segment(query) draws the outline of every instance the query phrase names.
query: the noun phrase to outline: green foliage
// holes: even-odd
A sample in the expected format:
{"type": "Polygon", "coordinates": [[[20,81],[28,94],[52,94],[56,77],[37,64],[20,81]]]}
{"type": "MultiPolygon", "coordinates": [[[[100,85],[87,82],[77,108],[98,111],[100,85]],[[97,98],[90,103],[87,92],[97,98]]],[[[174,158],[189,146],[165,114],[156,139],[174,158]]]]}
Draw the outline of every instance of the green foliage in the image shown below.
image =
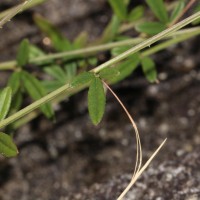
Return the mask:
{"type": "Polygon", "coordinates": [[[179,0],[179,1],[173,10],[170,17],[170,21],[174,21],[180,14],[183,10],[185,6],[185,2],[183,0],[179,0]]]}
{"type": "Polygon", "coordinates": [[[130,57],[125,61],[121,63],[118,64],[115,68],[119,73],[119,75],[115,77],[114,77],[111,79],[110,80],[111,83],[116,83],[124,79],[129,76],[129,75],[133,73],[133,72],[138,66],[140,61],[139,56],[138,54],[134,54],[134,55],[130,57]]]}
{"type": "Polygon", "coordinates": [[[29,57],[29,43],[27,39],[24,39],[20,44],[19,49],[17,54],[17,58],[16,58],[18,66],[22,67],[28,63],[29,57]]]}
{"type": "Polygon", "coordinates": [[[167,11],[165,6],[163,0],[146,0],[147,3],[155,15],[161,22],[166,23],[170,20],[169,19],[167,11]]]}
{"type": "Polygon", "coordinates": [[[120,75],[120,73],[117,69],[113,68],[106,68],[102,70],[101,70],[99,74],[100,78],[104,80],[109,81],[116,77],[120,75]]]}
{"type": "Polygon", "coordinates": [[[0,154],[1,154],[6,157],[13,157],[17,155],[18,153],[18,152],[17,148],[12,139],[10,136],[4,133],[0,132],[0,154]]]}
{"type": "Polygon", "coordinates": [[[150,35],[154,35],[166,29],[166,27],[163,23],[157,22],[146,22],[142,23],[136,26],[136,30],[140,32],[146,33],[150,35]]]}
{"type": "Polygon", "coordinates": [[[0,93],[0,121],[4,119],[5,118],[9,111],[12,97],[12,91],[10,87],[7,87],[3,89],[0,93]]]}
{"type": "MultiPolygon", "coordinates": [[[[27,93],[31,96],[33,100],[37,100],[45,96],[47,93],[44,87],[41,82],[37,79],[31,74],[24,71],[22,73],[22,78],[23,84],[25,88],[27,93]]],[[[53,116],[53,110],[50,104],[48,102],[40,107],[41,109],[41,110],[47,118],[52,118],[53,116]]]]}
{"type": "MultiPolygon", "coordinates": [[[[39,107],[46,117],[51,118],[54,114],[51,105],[47,102],[58,97],[63,96],[64,92],[69,91],[69,95],[85,88],[89,87],[88,96],[88,108],[90,117],[94,125],[99,124],[102,119],[105,109],[105,105],[106,99],[103,85],[103,81],[112,84],[119,82],[132,74],[137,67],[141,66],[147,80],[152,83],[157,81],[157,73],[154,61],[149,56],[148,52],[145,57],[145,52],[137,52],[142,49],[146,48],[148,43],[141,43],[133,50],[129,50],[132,45],[137,43],[128,43],[132,39],[129,34],[122,34],[127,30],[136,30],[144,34],[138,34],[134,32],[135,39],[143,39],[156,34],[166,29],[176,21],[182,13],[185,5],[183,0],[178,1],[175,7],[167,11],[166,7],[163,0],[145,0],[155,17],[155,21],[149,21],[144,14],[146,8],[142,5],[132,8],[129,0],[108,0],[113,10],[112,18],[102,33],[101,37],[95,41],[90,43],[88,33],[83,31],[71,42],[50,22],[37,14],[34,18],[36,24],[44,34],[50,38],[52,46],[57,53],[48,54],[38,47],[30,43],[26,39],[21,42],[19,48],[16,58],[16,66],[11,61],[11,69],[15,69],[10,77],[7,85],[10,86],[3,89],[0,94],[0,128],[4,127],[15,120],[19,119],[39,107]],[[26,111],[17,112],[22,106],[24,94],[29,95],[35,102],[28,107],[26,111]],[[96,56],[97,51],[108,50],[106,56],[96,56]],[[117,57],[106,63],[102,63],[107,56],[117,57]],[[36,78],[34,69],[38,67],[36,72],[38,76],[45,80],[40,80],[36,78]],[[30,64],[33,73],[28,72],[30,64]],[[116,42],[117,43],[103,44],[107,42],[116,42]],[[91,69],[98,64],[101,63],[98,67],[91,69]],[[11,117],[4,120],[7,115],[11,117]],[[14,100],[11,104],[11,96],[14,100]],[[85,47],[89,47],[85,52],[85,47]],[[94,45],[101,45],[97,47],[94,45]]],[[[18,152],[10,136],[0,132],[0,153],[8,157],[15,156],[18,152]]],[[[149,38],[149,45],[165,37],[158,36],[153,42],[149,38]]],[[[161,49],[150,47],[151,54],[161,49]]],[[[175,30],[189,23],[187,23],[177,26],[175,30]]],[[[169,30],[168,36],[172,33],[169,30]]],[[[196,10],[200,10],[199,6],[196,10]]]]}
{"type": "Polygon", "coordinates": [[[72,48],[70,42],[59,32],[55,26],[54,26],[48,21],[42,17],[38,15],[37,14],[34,18],[35,22],[37,25],[42,31],[44,33],[51,39],[52,44],[55,49],[59,51],[63,51],[70,50],[72,48]]]}
{"type": "Polygon", "coordinates": [[[94,75],[93,74],[93,73],[88,72],[84,72],[82,73],[77,76],[76,77],[72,82],[71,85],[73,87],[79,87],[86,84],[86,85],[90,83],[92,80],[94,75]]]}
{"type": "Polygon", "coordinates": [[[17,72],[13,72],[9,78],[8,82],[8,86],[13,89],[12,90],[13,95],[16,94],[20,87],[21,76],[21,72],[19,71],[15,71],[17,72]]]}
{"type": "Polygon", "coordinates": [[[114,12],[118,18],[122,20],[126,19],[127,15],[127,10],[125,1],[121,0],[108,0],[108,1],[110,4],[114,12]]]}
{"type": "Polygon", "coordinates": [[[106,101],[105,94],[102,82],[101,82],[100,78],[96,77],[93,77],[93,79],[90,84],[88,94],[88,108],[90,116],[91,119],[94,125],[95,125],[99,124],[103,116],[105,109],[105,103],[106,101]]]}
{"type": "Polygon", "coordinates": [[[141,6],[138,6],[132,9],[128,16],[128,20],[131,22],[133,22],[138,20],[142,18],[144,14],[144,7],[140,5],[141,6]]]}
{"type": "Polygon", "coordinates": [[[157,73],[154,61],[150,58],[149,57],[146,57],[142,58],[141,62],[143,71],[146,77],[149,82],[156,82],[157,80],[157,73]]]}
{"type": "Polygon", "coordinates": [[[110,41],[114,39],[114,38],[118,33],[119,28],[120,26],[120,22],[118,18],[114,15],[113,15],[111,20],[105,29],[102,34],[102,37],[100,42],[103,43],[109,42],[110,41]]]}

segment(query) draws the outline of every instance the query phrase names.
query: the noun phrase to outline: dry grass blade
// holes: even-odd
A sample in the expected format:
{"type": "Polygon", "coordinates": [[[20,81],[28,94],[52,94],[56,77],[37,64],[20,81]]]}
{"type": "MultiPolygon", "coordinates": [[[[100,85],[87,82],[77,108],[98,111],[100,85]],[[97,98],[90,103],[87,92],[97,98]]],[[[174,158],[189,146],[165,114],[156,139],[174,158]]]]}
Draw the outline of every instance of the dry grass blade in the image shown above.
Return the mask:
{"type": "Polygon", "coordinates": [[[165,139],[153,154],[143,166],[142,168],[142,149],[139,132],[136,124],[128,111],[117,95],[114,92],[108,85],[108,84],[103,81],[102,81],[105,86],[113,95],[117,100],[124,110],[128,117],[131,122],[132,125],[134,130],[135,130],[136,138],[136,148],[137,146],[136,162],[134,172],[131,180],[129,184],[128,185],[117,199],[118,200],[122,200],[127,193],[130,189],[133,186],[140,176],[148,166],[153,159],[160,150],[165,143],[167,139],[165,139]]]}
{"type": "Polygon", "coordinates": [[[7,14],[7,15],[0,20],[0,27],[1,29],[3,25],[9,21],[17,14],[21,11],[23,10],[24,6],[28,3],[32,1],[33,0],[28,0],[12,8],[7,14]]]}
{"type": "Polygon", "coordinates": [[[142,150],[140,138],[139,132],[137,126],[134,121],[130,114],[124,105],[118,97],[114,92],[108,85],[108,84],[103,81],[102,81],[106,87],[113,95],[117,100],[124,110],[128,117],[132,125],[136,135],[136,147],[137,151],[136,158],[136,162],[134,171],[134,175],[136,175],[139,171],[141,167],[142,163],[142,150]]]}
{"type": "Polygon", "coordinates": [[[135,183],[144,171],[149,165],[154,158],[158,153],[165,143],[167,139],[165,139],[153,154],[144,165],[138,172],[137,174],[133,175],[133,176],[130,183],[128,185],[125,189],[117,199],[118,200],[122,200],[124,197],[135,183]]]}

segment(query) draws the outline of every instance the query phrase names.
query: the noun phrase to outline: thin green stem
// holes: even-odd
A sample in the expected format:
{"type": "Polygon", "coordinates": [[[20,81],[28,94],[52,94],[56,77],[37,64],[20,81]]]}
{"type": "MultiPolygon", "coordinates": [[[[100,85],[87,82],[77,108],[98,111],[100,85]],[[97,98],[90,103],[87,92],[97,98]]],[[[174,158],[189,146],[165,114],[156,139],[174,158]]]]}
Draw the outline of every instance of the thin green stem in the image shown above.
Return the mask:
{"type": "MultiPolygon", "coordinates": [[[[40,4],[46,1],[47,0],[33,0],[31,1],[27,4],[24,5],[22,9],[22,11],[26,10],[30,8],[35,7],[35,6],[40,4]]],[[[10,14],[8,13],[14,12],[12,11],[16,8],[15,7],[11,7],[13,8],[10,8],[0,13],[0,20],[7,16],[8,15],[10,14]]]]}
{"type": "Polygon", "coordinates": [[[94,71],[95,73],[98,72],[103,69],[110,66],[115,64],[120,61],[137,52],[145,48],[146,47],[148,47],[154,43],[162,39],[167,36],[171,33],[176,31],[187,25],[193,21],[199,18],[200,16],[200,11],[196,13],[182,21],[163,31],[152,37],[142,42],[134,47],[114,58],[98,66],[94,71]]]}
{"type": "MultiPolygon", "coordinates": [[[[127,51],[112,59],[106,62],[92,70],[92,72],[97,73],[101,70],[114,64],[115,64],[120,61],[137,52],[167,36],[171,33],[179,29],[197,19],[200,17],[200,12],[198,12],[175,25],[158,34],[136,46],[127,51]]],[[[61,87],[53,92],[38,100],[21,110],[2,121],[0,123],[0,128],[4,127],[13,122],[25,116],[34,110],[38,108],[43,104],[48,102],[54,99],[62,94],[66,94],[72,89],[68,84],[61,87]]]]}
{"type": "MultiPolygon", "coordinates": [[[[29,63],[33,64],[37,64],[38,62],[51,60],[52,59],[57,59],[65,57],[79,56],[83,56],[93,55],[98,52],[104,51],[112,49],[116,47],[128,46],[135,45],[145,40],[144,38],[135,38],[131,39],[128,39],[123,41],[115,42],[110,43],[82,49],[70,51],[63,52],[59,53],[51,54],[46,55],[35,58],[29,61],[29,63]]],[[[196,27],[198,28],[191,28],[178,31],[177,31],[173,33],[166,37],[168,38],[184,35],[188,35],[199,30],[200,30],[200,27],[196,27]]],[[[16,61],[12,60],[13,61],[8,61],[0,63],[0,70],[14,70],[16,67],[16,61]]]]}

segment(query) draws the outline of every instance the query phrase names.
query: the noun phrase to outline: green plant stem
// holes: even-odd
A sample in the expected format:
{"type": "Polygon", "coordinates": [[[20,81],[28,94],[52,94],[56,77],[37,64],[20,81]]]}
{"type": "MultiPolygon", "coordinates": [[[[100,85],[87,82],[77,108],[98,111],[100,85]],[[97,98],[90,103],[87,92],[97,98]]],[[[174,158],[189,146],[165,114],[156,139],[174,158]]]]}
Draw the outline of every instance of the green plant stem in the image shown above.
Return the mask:
{"type": "MultiPolygon", "coordinates": [[[[125,41],[114,42],[110,43],[82,49],[72,51],[68,51],[59,53],[52,54],[41,56],[37,58],[35,58],[29,61],[29,63],[34,64],[38,63],[36,62],[47,61],[53,59],[57,59],[65,57],[78,56],[85,56],[92,55],[98,52],[104,51],[112,49],[116,47],[128,46],[135,45],[145,40],[144,38],[132,38],[134,39],[123,40],[125,41]]],[[[191,34],[200,30],[200,27],[196,27],[198,28],[191,28],[178,31],[168,36],[169,38],[178,36],[187,35],[191,34]]],[[[0,70],[15,70],[16,68],[16,61],[12,60],[13,61],[8,61],[0,63],[0,70]]]]}
{"type": "Polygon", "coordinates": [[[148,50],[145,50],[145,51],[141,53],[141,57],[144,57],[149,56],[161,50],[165,49],[170,46],[181,42],[186,40],[190,38],[200,34],[200,29],[197,30],[192,33],[179,36],[177,36],[174,38],[173,38],[170,40],[163,42],[162,43],[157,45],[153,47],[148,50]]]}
{"type": "Polygon", "coordinates": [[[193,21],[199,18],[200,16],[200,11],[196,13],[182,21],[163,31],[152,37],[144,41],[132,48],[128,50],[116,57],[100,65],[96,68],[95,68],[94,72],[96,73],[103,69],[107,67],[115,64],[120,61],[137,52],[145,48],[146,47],[148,47],[154,43],[162,39],[167,36],[171,33],[176,31],[187,25],[193,21]]]}
{"type": "MultiPolygon", "coordinates": [[[[200,17],[200,12],[197,12],[197,13],[189,17],[175,25],[158,34],[136,46],[127,51],[112,59],[100,65],[94,69],[93,68],[92,72],[97,73],[101,70],[107,67],[111,66],[133,54],[141,50],[162,39],[171,33],[179,29],[197,19],[200,17]]],[[[2,121],[0,123],[0,128],[2,128],[15,121],[25,116],[42,105],[54,99],[62,94],[68,94],[72,89],[68,84],[59,88],[51,93],[40,99],[36,101],[30,105],[21,110],[2,121]]],[[[82,89],[85,86],[81,86],[82,89]]]]}
{"type": "MultiPolygon", "coordinates": [[[[24,5],[23,9],[21,10],[23,11],[36,6],[37,5],[38,5],[46,1],[47,0],[33,0],[28,3],[29,4],[24,5]]],[[[13,6],[12,8],[10,8],[0,13],[0,20],[7,16],[8,14],[9,16],[9,12],[10,13],[14,10],[13,6]]]]}

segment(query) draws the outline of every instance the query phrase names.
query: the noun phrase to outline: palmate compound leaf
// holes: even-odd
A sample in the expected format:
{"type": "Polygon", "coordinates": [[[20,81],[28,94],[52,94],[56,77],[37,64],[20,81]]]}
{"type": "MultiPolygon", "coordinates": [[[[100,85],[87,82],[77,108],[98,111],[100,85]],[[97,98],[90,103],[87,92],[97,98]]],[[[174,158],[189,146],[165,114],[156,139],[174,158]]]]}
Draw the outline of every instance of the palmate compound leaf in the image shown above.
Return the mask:
{"type": "MultiPolygon", "coordinates": [[[[42,83],[32,75],[31,74],[24,71],[20,73],[22,73],[22,81],[25,88],[27,92],[31,97],[33,100],[37,100],[45,96],[47,93],[42,83]]],[[[47,118],[49,118],[53,117],[54,113],[52,108],[50,104],[48,102],[40,107],[41,111],[44,113],[47,118]]]]}
{"type": "Polygon", "coordinates": [[[0,121],[4,119],[8,113],[9,112],[12,96],[12,91],[10,87],[7,87],[1,91],[0,96],[0,121]]]}
{"type": "Polygon", "coordinates": [[[13,157],[17,155],[18,153],[18,152],[17,148],[12,139],[10,136],[4,133],[0,132],[0,154],[1,154],[6,157],[13,157]]]}
{"type": "Polygon", "coordinates": [[[90,117],[94,125],[95,125],[99,124],[103,116],[105,109],[105,105],[106,99],[104,90],[102,82],[99,77],[94,77],[90,85],[88,93],[88,108],[90,117]]]}
{"type": "Polygon", "coordinates": [[[174,19],[175,20],[183,10],[185,6],[185,2],[182,0],[178,0],[180,1],[176,3],[178,4],[174,7],[174,9],[171,14],[170,19],[170,20],[172,23],[174,19]]]}

